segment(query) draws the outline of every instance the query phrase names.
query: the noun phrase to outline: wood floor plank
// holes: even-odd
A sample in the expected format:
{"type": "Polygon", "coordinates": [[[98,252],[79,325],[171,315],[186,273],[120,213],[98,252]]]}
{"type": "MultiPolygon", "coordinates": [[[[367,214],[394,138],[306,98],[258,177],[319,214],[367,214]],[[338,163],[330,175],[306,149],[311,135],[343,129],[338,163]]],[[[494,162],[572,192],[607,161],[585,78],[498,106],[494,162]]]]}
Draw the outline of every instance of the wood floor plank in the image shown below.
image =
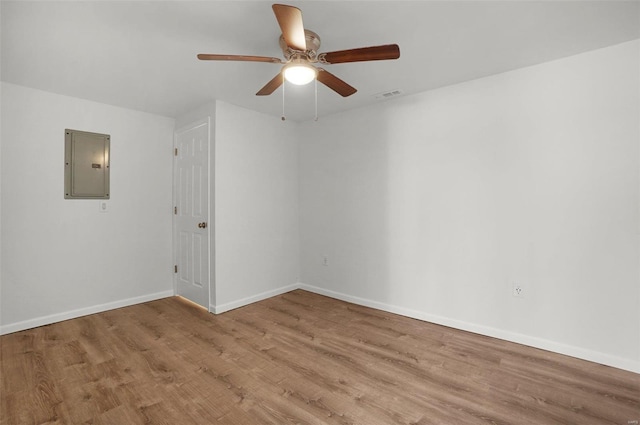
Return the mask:
{"type": "Polygon", "coordinates": [[[640,375],[508,342],[411,319],[297,290],[216,316],[177,297],[169,298],[97,314],[0,337],[0,425],[53,424],[296,424],[362,425],[492,424],[544,425],[549,424],[627,424],[640,420],[640,375]]]}

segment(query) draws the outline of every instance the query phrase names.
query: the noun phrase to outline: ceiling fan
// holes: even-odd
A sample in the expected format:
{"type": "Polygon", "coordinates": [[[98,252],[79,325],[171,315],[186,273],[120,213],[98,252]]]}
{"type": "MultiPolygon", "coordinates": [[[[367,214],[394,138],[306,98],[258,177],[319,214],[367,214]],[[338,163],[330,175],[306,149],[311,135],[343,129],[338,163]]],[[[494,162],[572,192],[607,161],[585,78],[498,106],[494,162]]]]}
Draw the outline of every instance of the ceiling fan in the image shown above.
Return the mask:
{"type": "Polygon", "coordinates": [[[284,64],[280,72],[255,94],[259,96],[269,95],[282,85],[284,79],[294,84],[301,85],[307,84],[315,79],[344,97],[354,94],[357,90],[347,83],[324,69],[312,64],[333,64],[366,61],[397,59],[401,55],[398,44],[392,44],[321,53],[317,54],[320,46],[320,38],[315,32],[304,29],[301,10],[296,7],[273,3],[272,8],[282,32],[279,41],[285,60],[273,57],[217,54],[197,54],[199,60],[209,60],[261,62],[284,64]]]}

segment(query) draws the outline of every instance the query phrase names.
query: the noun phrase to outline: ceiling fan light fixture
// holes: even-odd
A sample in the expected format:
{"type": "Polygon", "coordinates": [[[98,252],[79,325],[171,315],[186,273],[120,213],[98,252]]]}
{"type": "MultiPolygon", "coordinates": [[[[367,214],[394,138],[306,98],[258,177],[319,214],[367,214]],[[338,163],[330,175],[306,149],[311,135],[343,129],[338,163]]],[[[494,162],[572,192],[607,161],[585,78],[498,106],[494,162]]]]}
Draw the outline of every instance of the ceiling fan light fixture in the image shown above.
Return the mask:
{"type": "Polygon", "coordinates": [[[291,83],[297,85],[305,85],[309,83],[315,79],[317,74],[317,69],[311,65],[301,60],[299,61],[294,61],[286,65],[285,66],[283,71],[285,79],[291,83]]]}

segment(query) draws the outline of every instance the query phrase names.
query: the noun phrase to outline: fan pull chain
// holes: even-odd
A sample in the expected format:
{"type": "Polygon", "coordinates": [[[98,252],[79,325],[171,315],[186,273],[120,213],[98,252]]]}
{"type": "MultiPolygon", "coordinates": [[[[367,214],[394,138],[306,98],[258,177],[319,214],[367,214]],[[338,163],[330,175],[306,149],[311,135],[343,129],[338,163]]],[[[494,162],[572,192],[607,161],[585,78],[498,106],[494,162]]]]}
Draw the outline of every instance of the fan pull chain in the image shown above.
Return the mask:
{"type": "Polygon", "coordinates": [[[282,87],[282,113],[281,120],[284,121],[285,121],[286,117],[285,116],[285,88],[286,82],[284,77],[284,73],[282,73],[283,82],[282,87]]]}
{"type": "Polygon", "coordinates": [[[317,90],[318,86],[317,81],[317,77],[314,82],[315,84],[315,114],[314,121],[318,121],[318,92],[317,90]]]}

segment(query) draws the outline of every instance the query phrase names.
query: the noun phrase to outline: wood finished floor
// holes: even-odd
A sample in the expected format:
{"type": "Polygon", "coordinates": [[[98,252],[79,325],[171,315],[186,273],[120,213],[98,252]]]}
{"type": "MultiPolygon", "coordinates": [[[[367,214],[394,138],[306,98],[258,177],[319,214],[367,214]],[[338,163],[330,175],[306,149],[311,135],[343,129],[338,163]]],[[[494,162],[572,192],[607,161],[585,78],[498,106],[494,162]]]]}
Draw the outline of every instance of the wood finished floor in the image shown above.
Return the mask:
{"type": "Polygon", "coordinates": [[[640,375],[552,353],[366,308],[298,290],[217,316],[204,311],[179,298],[169,298],[97,314],[0,337],[1,404],[0,425],[40,424],[181,424],[424,424],[605,424],[628,425],[640,420],[640,375]]]}

